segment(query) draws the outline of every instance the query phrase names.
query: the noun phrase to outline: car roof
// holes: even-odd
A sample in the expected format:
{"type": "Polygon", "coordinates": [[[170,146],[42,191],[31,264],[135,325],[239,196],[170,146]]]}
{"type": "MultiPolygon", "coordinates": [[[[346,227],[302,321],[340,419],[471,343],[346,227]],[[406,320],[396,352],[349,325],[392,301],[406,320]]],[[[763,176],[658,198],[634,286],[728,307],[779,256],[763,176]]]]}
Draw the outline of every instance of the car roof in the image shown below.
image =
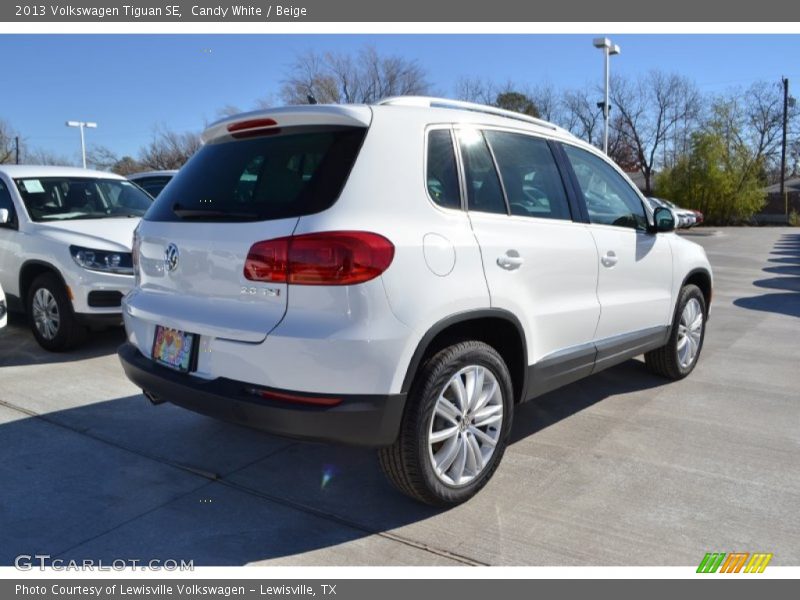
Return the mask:
{"type": "Polygon", "coordinates": [[[173,176],[178,173],[178,169],[172,170],[156,170],[141,172],[130,174],[126,177],[130,180],[135,180],[143,178],[151,177],[166,176],[173,176]]]}
{"type": "Polygon", "coordinates": [[[57,177],[77,177],[111,179],[124,180],[124,178],[114,173],[66,166],[40,165],[9,165],[5,164],[0,166],[0,173],[4,173],[11,178],[34,178],[57,177]]]}
{"type": "Polygon", "coordinates": [[[202,141],[207,142],[227,135],[231,126],[268,120],[276,127],[306,124],[327,124],[369,126],[373,118],[402,112],[418,116],[422,123],[444,123],[467,124],[512,128],[545,135],[575,144],[597,153],[598,149],[576,137],[568,131],[552,123],[523,114],[490,106],[442,98],[414,96],[399,96],[382,100],[375,104],[325,104],[303,105],[269,108],[227,117],[211,124],[202,134],[202,141]]]}

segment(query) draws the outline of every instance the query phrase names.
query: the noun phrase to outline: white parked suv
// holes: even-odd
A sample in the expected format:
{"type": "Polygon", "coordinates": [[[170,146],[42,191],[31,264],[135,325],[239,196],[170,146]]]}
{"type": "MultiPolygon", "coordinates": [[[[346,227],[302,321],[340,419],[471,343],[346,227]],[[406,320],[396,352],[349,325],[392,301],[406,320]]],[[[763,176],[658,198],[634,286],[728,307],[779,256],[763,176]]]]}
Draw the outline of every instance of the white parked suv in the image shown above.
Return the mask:
{"type": "Polygon", "coordinates": [[[650,211],[643,197],[617,167],[594,148],[547,122],[484,106],[430,98],[402,97],[372,105],[286,107],[232,117],[211,125],[204,133],[204,147],[185,165],[143,218],[133,241],[137,284],[123,302],[128,341],[118,352],[127,375],[155,403],[166,402],[282,435],[379,447],[381,466],[398,489],[424,502],[441,505],[460,503],[476,493],[494,473],[505,449],[516,404],[643,353],[651,370],[675,380],[689,375],[699,358],[712,291],[711,269],[702,248],[671,233],[675,223],[670,210],[650,211]]]}
{"type": "Polygon", "coordinates": [[[63,352],[83,340],[89,326],[121,324],[121,299],[132,287],[134,282],[131,251],[133,230],[151,204],[151,198],[135,185],[115,174],[67,167],[0,165],[0,284],[5,290],[10,309],[27,312],[35,339],[47,350],[63,352]]]}

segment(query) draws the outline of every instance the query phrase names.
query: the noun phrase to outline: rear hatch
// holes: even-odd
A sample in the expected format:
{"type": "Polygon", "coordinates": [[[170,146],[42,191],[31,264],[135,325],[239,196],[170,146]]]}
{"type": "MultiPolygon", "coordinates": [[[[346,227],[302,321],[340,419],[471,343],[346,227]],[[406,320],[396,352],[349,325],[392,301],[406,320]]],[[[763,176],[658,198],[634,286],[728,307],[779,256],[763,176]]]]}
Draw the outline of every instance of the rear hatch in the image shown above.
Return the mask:
{"type": "Polygon", "coordinates": [[[138,286],[127,302],[132,316],[197,334],[249,342],[260,342],[282,320],[287,306],[287,284],[252,282],[245,277],[244,268],[249,251],[256,242],[292,235],[300,217],[325,210],[336,202],[355,162],[372,115],[368,107],[315,106],[290,108],[238,116],[215,124],[204,133],[205,144],[183,168],[150,208],[139,228],[135,252],[138,256],[138,286]]]}

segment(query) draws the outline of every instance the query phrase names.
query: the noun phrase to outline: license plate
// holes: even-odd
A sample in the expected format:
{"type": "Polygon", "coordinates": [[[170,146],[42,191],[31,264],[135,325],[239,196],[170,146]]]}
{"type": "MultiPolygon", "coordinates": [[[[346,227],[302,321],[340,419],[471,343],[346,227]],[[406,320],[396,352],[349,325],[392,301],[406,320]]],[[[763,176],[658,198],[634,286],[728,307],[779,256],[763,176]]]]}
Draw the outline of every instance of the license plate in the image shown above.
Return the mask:
{"type": "Polygon", "coordinates": [[[179,371],[188,372],[195,369],[197,339],[197,335],[161,326],[156,326],[152,354],[153,360],[160,364],[179,371]]]}

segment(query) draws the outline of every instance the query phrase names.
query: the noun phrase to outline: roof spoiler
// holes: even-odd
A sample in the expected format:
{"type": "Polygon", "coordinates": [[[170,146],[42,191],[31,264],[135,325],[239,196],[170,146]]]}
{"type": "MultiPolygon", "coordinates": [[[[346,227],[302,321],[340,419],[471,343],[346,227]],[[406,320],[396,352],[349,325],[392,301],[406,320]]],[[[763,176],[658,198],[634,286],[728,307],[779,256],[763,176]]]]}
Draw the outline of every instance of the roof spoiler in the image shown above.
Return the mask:
{"type": "Polygon", "coordinates": [[[372,119],[372,109],[365,105],[317,105],[292,106],[260,110],[239,114],[216,121],[206,128],[201,137],[202,143],[207,143],[215,139],[233,134],[243,134],[295,126],[331,125],[368,127],[372,119]]]}

